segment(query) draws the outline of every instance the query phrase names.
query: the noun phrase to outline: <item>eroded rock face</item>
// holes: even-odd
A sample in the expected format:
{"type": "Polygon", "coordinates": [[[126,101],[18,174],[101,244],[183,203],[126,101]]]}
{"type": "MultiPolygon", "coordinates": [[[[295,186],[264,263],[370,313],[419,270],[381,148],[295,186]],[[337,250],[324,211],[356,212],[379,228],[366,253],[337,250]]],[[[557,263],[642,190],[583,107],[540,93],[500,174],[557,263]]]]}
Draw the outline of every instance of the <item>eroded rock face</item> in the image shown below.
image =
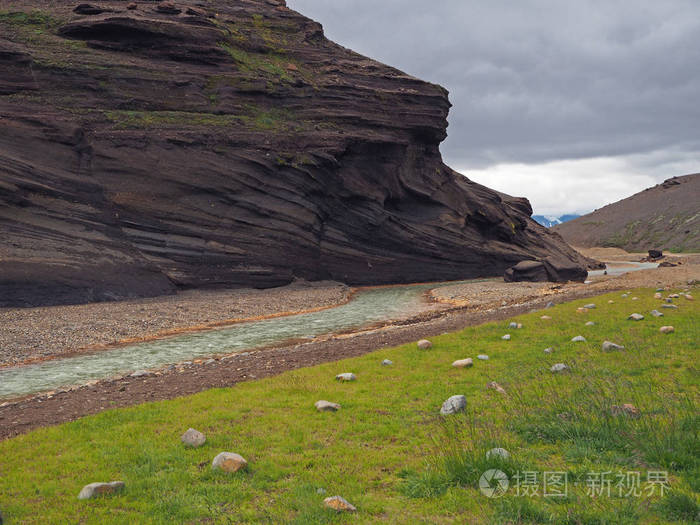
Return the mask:
{"type": "Polygon", "coordinates": [[[498,275],[524,259],[551,257],[580,270],[587,262],[556,236],[531,220],[528,200],[497,193],[458,174],[442,163],[438,145],[446,137],[448,98],[445,90],[357,54],[325,39],[321,25],[285,7],[284,2],[215,0],[197,6],[108,1],[74,11],[80,2],[47,4],[38,0],[0,0],[0,13],[23,11],[27,16],[0,15],[0,236],[0,306],[88,302],[171,293],[179,288],[225,286],[271,287],[287,284],[295,278],[334,279],[355,285],[460,279],[498,275]]]}

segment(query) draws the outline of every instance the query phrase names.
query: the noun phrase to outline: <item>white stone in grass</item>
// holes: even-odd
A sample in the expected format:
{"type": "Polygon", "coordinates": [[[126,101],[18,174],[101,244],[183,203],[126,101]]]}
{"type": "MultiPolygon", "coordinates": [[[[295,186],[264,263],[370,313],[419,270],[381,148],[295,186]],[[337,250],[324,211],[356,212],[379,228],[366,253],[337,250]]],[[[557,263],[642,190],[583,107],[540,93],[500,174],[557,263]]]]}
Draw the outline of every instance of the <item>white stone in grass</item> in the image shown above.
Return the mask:
{"type": "Polygon", "coordinates": [[[663,313],[658,311],[658,310],[655,309],[650,312],[652,316],[657,317],[661,317],[665,315],[663,313]]]}
{"type": "Polygon", "coordinates": [[[681,297],[678,295],[680,294],[673,293],[675,294],[671,294],[670,293],[669,298],[674,299],[681,297]]]}
{"type": "Polygon", "coordinates": [[[501,339],[504,340],[509,340],[511,339],[511,335],[510,334],[507,334],[503,335],[501,339]]]}
{"type": "Polygon", "coordinates": [[[337,375],[336,375],[335,379],[342,382],[346,382],[355,381],[357,376],[353,373],[342,373],[337,375]]]}
{"type": "Polygon", "coordinates": [[[602,344],[602,349],[603,351],[624,350],[625,346],[619,345],[609,341],[604,341],[602,344]]]}
{"type": "Polygon", "coordinates": [[[583,336],[579,335],[571,339],[571,342],[586,342],[586,340],[583,336]]]}
{"type": "Polygon", "coordinates": [[[462,411],[466,409],[466,397],[463,395],[454,395],[447,399],[443,404],[440,410],[440,415],[450,415],[455,414],[462,411]]]}
{"type": "Polygon", "coordinates": [[[626,294],[622,294],[621,297],[626,298],[628,297],[628,294],[624,293],[626,294]]]}
{"type": "Polygon", "coordinates": [[[325,400],[318,400],[314,405],[319,412],[328,412],[330,411],[334,412],[340,409],[341,405],[337,403],[330,402],[325,400]]]}
{"type": "Polygon", "coordinates": [[[202,446],[206,442],[206,438],[204,434],[190,427],[181,437],[181,441],[187,446],[196,448],[202,446]]]}
{"type": "Polygon", "coordinates": [[[521,329],[523,328],[523,324],[522,323],[518,323],[516,327],[517,329],[521,329]]]}
{"type": "Polygon", "coordinates": [[[245,468],[247,465],[247,461],[240,455],[236,453],[226,452],[222,452],[216,456],[212,462],[212,468],[215,470],[221,470],[225,472],[233,473],[245,468]]]}
{"type": "Polygon", "coordinates": [[[458,368],[464,368],[471,367],[473,366],[473,362],[472,358],[467,358],[463,359],[457,360],[452,363],[452,366],[458,368]]]}
{"type": "Polygon", "coordinates": [[[338,512],[354,512],[357,510],[356,507],[340,496],[332,496],[324,499],[324,503],[325,507],[334,510],[338,512]]]}
{"type": "Polygon", "coordinates": [[[479,354],[477,357],[477,359],[482,360],[488,360],[489,358],[489,356],[484,354],[479,354]]]}
{"type": "Polygon", "coordinates": [[[658,330],[662,333],[666,334],[673,333],[675,330],[673,326],[663,326],[658,330]]]}
{"type": "Polygon", "coordinates": [[[556,373],[563,372],[569,370],[569,368],[566,364],[562,363],[556,363],[550,368],[551,372],[556,373]]]}
{"type": "Polygon", "coordinates": [[[518,323],[514,322],[510,322],[509,327],[510,328],[516,328],[518,327],[518,323]]]}
{"type": "Polygon", "coordinates": [[[628,317],[628,321],[629,320],[639,321],[644,319],[644,316],[638,313],[633,313],[628,317]]]}
{"type": "Polygon", "coordinates": [[[614,301],[612,300],[608,300],[608,304],[614,304],[614,301]]]}
{"type": "Polygon", "coordinates": [[[589,309],[595,309],[596,307],[597,306],[593,303],[589,303],[589,304],[584,305],[584,308],[589,309]]]}
{"type": "Polygon", "coordinates": [[[384,359],[381,364],[384,366],[390,366],[394,364],[393,361],[392,361],[388,359],[384,359]]]}
{"type": "Polygon", "coordinates": [[[544,353],[549,354],[553,353],[554,352],[554,348],[553,347],[549,347],[549,348],[544,349],[544,353]]]}
{"type": "Polygon", "coordinates": [[[637,301],[638,299],[638,297],[632,297],[631,300],[633,301],[637,301]]]}
{"type": "Polygon", "coordinates": [[[425,339],[422,339],[417,342],[418,349],[425,350],[432,348],[432,344],[429,340],[425,339]]]}
{"type": "Polygon", "coordinates": [[[551,301],[546,304],[545,308],[551,308],[555,306],[555,304],[551,301]]]}
{"type": "Polygon", "coordinates": [[[684,296],[686,300],[693,301],[694,299],[694,297],[690,294],[686,293],[688,294],[684,294],[686,295],[684,296]]]}
{"type": "Polygon", "coordinates": [[[551,320],[552,318],[553,317],[546,315],[541,316],[541,319],[544,320],[551,320]]]}
{"type": "Polygon", "coordinates": [[[122,491],[126,485],[121,481],[114,481],[109,483],[99,482],[91,483],[83,487],[78,496],[78,499],[82,500],[95,498],[100,496],[111,495],[122,491]]]}
{"type": "Polygon", "coordinates": [[[499,458],[505,460],[510,459],[510,454],[505,448],[497,447],[499,448],[494,448],[486,452],[486,458],[488,459],[495,458],[499,458]]]}
{"type": "Polygon", "coordinates": [[[672,309],[677,309],[678,307],[677,305],[671,304],[663,304],[662,303],[661,308],[672,309]]]}
{"type": "Polygon", "coordinates": [[[657,292],[656,294],[655,292],[654,299],[662,299],[662,294],[657,292]]]}
{"type": "Polygon", "coordinates": [[[585,323],[585,326],[594,326],[595,324],[595,322],[591,321],[589,321],[585,323]]]}

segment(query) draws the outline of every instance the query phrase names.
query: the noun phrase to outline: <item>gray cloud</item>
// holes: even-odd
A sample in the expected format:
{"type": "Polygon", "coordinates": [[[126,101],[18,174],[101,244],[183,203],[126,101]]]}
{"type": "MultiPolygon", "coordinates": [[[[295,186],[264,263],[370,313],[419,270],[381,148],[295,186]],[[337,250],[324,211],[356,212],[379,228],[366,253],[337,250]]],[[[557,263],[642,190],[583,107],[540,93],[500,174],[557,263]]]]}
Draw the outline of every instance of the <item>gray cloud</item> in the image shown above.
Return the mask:
{"type": "MultiPolygon", "coordinates": [[[[441,84],[449,90],[452,103],[449,136],[441,148],[447,163],[465,171],[510,163],[536,164],[568,159],[635,156],[634,168],[640,167],[637,156],[657,152],[648,158],[681,152],[684,160],[689,156],[700,160],[700,103],[700,45],[696,42],[700,29],[700,4],[695,0],[592,0],[585,2],[546,0],[445,0],[429,2],[422,0],[288,0],[289,6],[323,23],[328,37],[341,44],[424,79],[441,84]]],[[[656,180],[660,177],[652,165],[647,173],[656,180]]]]}

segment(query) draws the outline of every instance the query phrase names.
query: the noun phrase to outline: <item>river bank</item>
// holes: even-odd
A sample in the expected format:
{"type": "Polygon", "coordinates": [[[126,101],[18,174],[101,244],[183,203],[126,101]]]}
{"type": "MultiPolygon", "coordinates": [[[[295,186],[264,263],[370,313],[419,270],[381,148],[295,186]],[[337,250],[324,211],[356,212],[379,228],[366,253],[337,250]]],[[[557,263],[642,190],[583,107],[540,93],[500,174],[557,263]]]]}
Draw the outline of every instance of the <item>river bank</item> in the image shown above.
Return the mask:
{"type": "Polygon", "coordinates": [[[351,295],[351,289],[340,283],[330,281],[310,282],[300,281],[284,287],[264,290],[247,289],[205,290],[189,290],[173,295],[127,301],[30,308],[0,308],[0,367],[21,365],[57,357],[64,357],[130,343],[215,327],[245,320],[254,320],[333,307],[346,303],[351,295]]]}

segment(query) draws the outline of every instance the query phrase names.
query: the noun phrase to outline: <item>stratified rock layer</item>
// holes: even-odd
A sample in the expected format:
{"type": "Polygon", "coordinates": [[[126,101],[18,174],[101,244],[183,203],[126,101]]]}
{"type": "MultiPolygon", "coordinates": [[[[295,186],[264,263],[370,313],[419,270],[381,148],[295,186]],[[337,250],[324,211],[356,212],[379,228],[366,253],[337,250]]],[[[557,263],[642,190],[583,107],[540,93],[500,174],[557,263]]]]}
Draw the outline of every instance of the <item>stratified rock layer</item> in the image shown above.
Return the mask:
{"type": "Polygon", "coordinates": [[[172,9],[159,9],[155,3],[102,2],[74,12],[78,4],[0,0],[0,227],[0,305],[29,305],[85,302],[170,293],[179,288],[214,286],[278,287],[295,279],[334,279],[355,285],[456,279],[499,275],[519,261],[553,255],[580,265],[587,263],[558,237],[531,221],[529,202],[492,191],[461,176],[443,164],[438,145],[447,135],[448,92],[327,41],[320,25],[272,0],[211,1],[196,7],[175,1],[172,9]]]}

